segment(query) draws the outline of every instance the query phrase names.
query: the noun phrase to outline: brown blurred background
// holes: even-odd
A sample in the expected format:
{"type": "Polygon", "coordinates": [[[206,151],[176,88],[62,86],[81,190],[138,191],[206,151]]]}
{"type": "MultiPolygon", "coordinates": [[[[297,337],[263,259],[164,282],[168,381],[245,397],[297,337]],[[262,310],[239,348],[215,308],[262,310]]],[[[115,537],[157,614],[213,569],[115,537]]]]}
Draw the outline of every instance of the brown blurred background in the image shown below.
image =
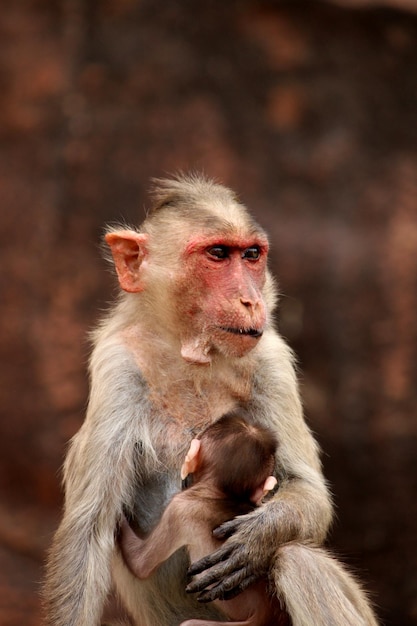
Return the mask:
{"type": "Polygon", "coordinates": [[[62,506],[59,471],[67,444],[83,419],[87,395],[88,332],[113,295],[114,283],[100,255],[99,244],[104,223],[118,220],[141,221],[150,177],[181,169],[200,169],[233,187],[272,236],[272,265],[281,287],[280,328],[298,354],[307,417],[324,449],[323,462],[336,499],[338,518],[328,543],[366,580],[384,624],[417,625],[417,358],[417,0],[321,2],[317,1],[175,0],[3,0],[0,15],[0,355],[0,622],[2,626],[40,625],[39,590],[42,563],[62,506]]]}

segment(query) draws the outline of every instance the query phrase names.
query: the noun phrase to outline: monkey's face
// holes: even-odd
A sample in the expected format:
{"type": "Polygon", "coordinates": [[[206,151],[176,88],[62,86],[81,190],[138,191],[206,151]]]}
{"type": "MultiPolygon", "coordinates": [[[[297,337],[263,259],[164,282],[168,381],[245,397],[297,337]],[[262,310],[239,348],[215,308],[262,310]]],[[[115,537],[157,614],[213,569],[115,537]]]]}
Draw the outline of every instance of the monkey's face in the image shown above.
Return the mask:
{"type": "Polygon", "coordinates": [[[176,299],[181,313],[182,357],[192,362],[209,363],[213,353],[218,352],[225,356],[242,357],[254,348],[263,334],[267,317],[267,310],[262,291],[265,283],[268,242],[263,236],[235,237],[193,237],[186,246],[183,257],[184,271],[176,285],[176,299]]]}
{"type": "Polygon", "coordinates": [[[261,234],[231,234],[186,236],[181,247],[181,233],[177,228],[178,238],[168,237],[162,232],[160,238],[150,237],[146,234],[121,229],[107,234],[105,239],[111,248],[121,288],[130,293],[148,292],[151,296],[152,315],[148,315],[148,323],[153,324],[161,331],[164,325],[170,328],[170,332],[178,335],[181,342],[181,353],[184,359],[193,363],[210,363],[214,354],[219,353],[227,357],[243,357],[255,347],[263,334],[267,318],[267,308],[263,292],[266,279],[267,239],[261,234]]]}

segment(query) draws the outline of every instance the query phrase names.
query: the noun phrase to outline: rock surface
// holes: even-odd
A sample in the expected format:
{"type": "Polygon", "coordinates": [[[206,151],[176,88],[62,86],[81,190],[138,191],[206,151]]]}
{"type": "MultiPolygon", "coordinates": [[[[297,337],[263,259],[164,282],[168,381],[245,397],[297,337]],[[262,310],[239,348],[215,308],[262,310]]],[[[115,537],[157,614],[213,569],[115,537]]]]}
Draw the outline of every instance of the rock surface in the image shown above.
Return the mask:
{"type": "Polygon", "coordinates": [[[0,351],[2,378],[0,390],[0,623],[5,626],[40,625],[39,583],[42,563],[62,503],[59,474],[67,442],[82,422],[87,393],[88,332],[113,293],[113,282],[100,256],[99,243],[104,223],[121,219],[141,221],[150,177],[181,169],[202,169],[235,189],[272,236],[272,265],[282,292],[279,325],[299,356],[303,394],[309,421],[324,449],[323,462],[337,502],[339,518],[329,541],[366,580],[384,621],[394,626],[417,624],[416,454],[417,296],[417,17],[411,11],[417,2],[375,2],[345,1],[343,7],[319,2],[214,1],[197,5],[192,0],[159,2],[120,0],[102,2],[23,0],[5,3],[0,14],[0,351]]]}

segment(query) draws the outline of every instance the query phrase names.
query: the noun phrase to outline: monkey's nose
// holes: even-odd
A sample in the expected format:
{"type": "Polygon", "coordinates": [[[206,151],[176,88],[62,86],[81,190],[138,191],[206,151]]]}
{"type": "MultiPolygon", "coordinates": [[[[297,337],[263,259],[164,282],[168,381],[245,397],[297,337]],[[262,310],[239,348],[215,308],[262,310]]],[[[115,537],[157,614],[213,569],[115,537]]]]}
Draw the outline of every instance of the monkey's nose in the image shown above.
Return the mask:
{"type": "Polygon", "coordinates": [[[260,303],[258,299],[256,298],[247,297],[241,296],[239,299],[241,304],[247,309],[251,309],[255,311],[258,309],[260,303]]]}

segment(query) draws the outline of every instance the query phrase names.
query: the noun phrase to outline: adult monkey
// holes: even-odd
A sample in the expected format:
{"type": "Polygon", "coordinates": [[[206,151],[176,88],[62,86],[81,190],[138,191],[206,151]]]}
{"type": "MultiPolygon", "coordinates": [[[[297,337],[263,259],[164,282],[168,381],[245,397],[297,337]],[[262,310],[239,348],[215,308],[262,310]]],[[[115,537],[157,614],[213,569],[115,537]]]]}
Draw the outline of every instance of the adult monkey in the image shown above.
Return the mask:
{"type": "MultiPolygon", "coordinates": [[[[144,536],[155,526],[172,494],[179,490],[180,467],[191,433],[196,433],[223,414],[241,406],[252,419],[275,430],[280,444],[275,471],[280,487],[275,497],[258,509],[221,526],[216,535],[230,538],[203,566],[214,566],[198,580],[198,589],[216,582],[214,590],[204,592],[205,600],[234,595],[268,572],[278,587],[283,577],[276,549],[287,541],[311,541],[319,544],[324,540],[333,512],[319,462],[317,445],[304,421],[290,349],[270,324],[276,297],[273,281],[266,265],[268,242],[266,236],[229,189],[200,177],[181,177],[156,183],[154,208],[139,229],[111,229],[107,234],[121,288],[126,292],[97,330],[91,362],[91,394],[85,422],[71,444],[64,470],[66,497],[63,520],[55,536],[47,568],[45,595],[48,624],[55,626],[93,626],[99,623],[104,601],[113,581],[137,626],[175,626],[187,618],[219,616],[210,604],[198,604],[193,594],[185,594],[187,562],[184,552],[175,553],[148,581],[136,581],[124,565],[115,546],[115,533],[124,511],[129,513],[144,536]]],[[[310,623],[326,624],[318,608],[310,623]]]]}

